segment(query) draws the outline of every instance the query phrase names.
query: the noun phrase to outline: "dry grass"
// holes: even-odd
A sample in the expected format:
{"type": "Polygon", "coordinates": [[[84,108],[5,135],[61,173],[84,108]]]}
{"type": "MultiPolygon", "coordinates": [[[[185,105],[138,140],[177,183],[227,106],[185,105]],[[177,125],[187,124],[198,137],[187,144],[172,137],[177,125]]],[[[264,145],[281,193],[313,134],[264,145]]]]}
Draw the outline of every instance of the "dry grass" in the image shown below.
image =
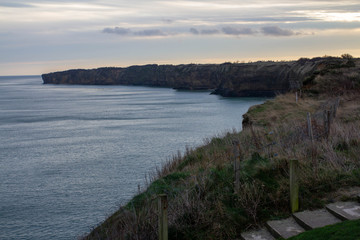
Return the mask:
{"type": "MultiPolygon", "coordinates": [[[[295,97],[295,93],[289,93],[277,96],[274,100],[269,100],[263,104],[254,106],[250,108],[248,112],[244,116],[244,121],[252,121],[251,122],[252,125],[269,127],[273,126],[278,125],[278,122],[283,122],[298,121],[306,116],[306,112],[314,112],[325,100],[310,98],[301,98],[296,104],[295,97]]],[[[246,122],[245,124],[249,125],[250,122],[246,122]]]]}
{"type": "Polygon", "coordinates": [[[335,118],[332,118],[329,137],[326,137],[323,116],[324,110],[332,110],[336,99],[332,94],[319,94],[315,96],[308,93],[296,103],[295,94],[291,93],[279,96],[261,105],[251,108],[245,117],[245,124],[253,123],[239,132],[231,132],[205,140],[204,145],[196,149],[188,149],[183,157],[180,152],[155,172],[147,189],[138,195],[129,203],[108,219],[83,239],[157,239],[157,221],[156,196],[161,193],[167,193],[169,200],[168,216],[169,222],[169,239],[234,239],[244,230],[269,220],[289,215],[289,159],[298,159],[300,164],[300,185],[301,209],[321,207],[325,202],[338,198],[349,198],[344,189],[360,185],[360,108],[359,103],[360,95],[357,89],[347,89],[345,94],[341,94],[339,107],[335,118]],[[234,171],[233,167],[234,155],[233,141],[240,142],[241,159],[240,170],[240,194],[234,194],[234,171]],[[309,111],[313,117],[312,121],[314,137],[313,141],[308,135],[306,116],[309,111]]]}
{"type": "MultiPolygon", "coordinates": [[[[155,179],[165,179],[161,184],[157,180],[150,185],[149,189],[166,184],[161,189],[167,191],[169,196],[169,233],[172,239],[226,239],[233,238],[239,235],[241,231],[258,224],[262,224],[266,220],[287,215],[289,202],[288,183],[289,172],[288,159],[298,159],[300,163],[301,175],[301,208],[313,208],[321,206],[325,201],[334,198],[334,193],[343,187],[356,185],[360,183],[360,165],[358,157],[360,153],[360,121],[345,122],[342,116],[357,107],[355,96],[350,99],[342,99],[337,118],[331,123],[330,138],[318,137],[312,142],[307,133],[305,118],[289,118],[288,122],[284,121],[280,124],[264,127],[256,126],[244,129],[241,133],[234,132],[206,140],[204,145],[196,149],[188,149],[184,157],[179,153],[166,163],[162,169],[157,171],[155,179]],[[240,194],[234,194],[232,161],[233,162],[233,140],[239,141],[241,145],[242,160],[241,171],[240,194]],[[178,173],[185,173],[184,177],[180,177],[173,181],[166,181],[178,173]],[[168,189],[179,189],[173,191],[168,189]]],[[[87,239],[157,239],[157,223],[156,196],[160,191],[150,190],[139,204],[131,204],[121,209],[93,232],[87,239]]],[[[305,101],[294,106],[296,112],[299,108],[304,111],[315,108],[309,103],[315,100],[305,101]]],[[[317,135],[322,137],[323,126],[319,125],[314,131],[318,131],[317,135]]],[[[290,94],[279,98],[284,103],[289,102],[290,94]]],[[[322,101],[315,105],[319,107],[324,106],[322,101]]]]}

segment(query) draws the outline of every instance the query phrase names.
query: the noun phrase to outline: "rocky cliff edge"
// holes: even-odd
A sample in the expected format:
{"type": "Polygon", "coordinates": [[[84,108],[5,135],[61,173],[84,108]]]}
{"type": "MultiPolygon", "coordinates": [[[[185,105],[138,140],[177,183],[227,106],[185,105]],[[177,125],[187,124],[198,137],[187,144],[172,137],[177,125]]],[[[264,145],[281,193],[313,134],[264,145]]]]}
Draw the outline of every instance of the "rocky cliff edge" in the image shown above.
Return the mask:
{"type": "Polygon", "coordinates": [[[348,60],[342,58],[326,57],[327,58],[300,59],[297,61],[277,62],[269,61],[265,62],[243,63],[203,64],[173,65],[156,65],[132,66],[125,68],[119,68],[113,67],[93,69],[87,70],[79,69],[43,74],[42,77],[44,84],[75,84],[98,85],[135,85],[161,87],[168,87],[176,89],[191,90],[213,90],[213,93],[221,95],[225,97],[271,97],[278,93],[282,93],[300,88],[305,80],[313,75],[314,72],[319,71],[325,66],[346,64],[348,60]]]}

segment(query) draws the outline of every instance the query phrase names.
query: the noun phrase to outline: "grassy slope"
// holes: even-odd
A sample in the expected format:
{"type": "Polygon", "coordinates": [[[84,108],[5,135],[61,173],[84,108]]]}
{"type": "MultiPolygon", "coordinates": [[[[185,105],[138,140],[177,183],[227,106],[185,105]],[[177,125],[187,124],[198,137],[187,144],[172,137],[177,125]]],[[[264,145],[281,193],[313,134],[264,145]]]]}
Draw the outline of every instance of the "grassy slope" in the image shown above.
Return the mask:
{"type": "Polygon", "coordinates": [[[241,232],[251,227],[262,224],[269,219],[278,219],[289,215],[288,167],[289,159],[298,159],[300,163],[300,200],[302,209],[317,208],[337,198],[351,198],[343,189],[360,185],[360,164],[357,159],[360,154],[360,87],[359,62],[356,67],[342,66],[324,66],[306,81],[303,87],[303,97],[296,103],[294,94],[281,95],[261,105],[252,107],[245,116],[245,124],[252,123],[252,127],[247,127],[240,133],[234,132],[210,139],[202,146],[196,149],[189,149],[184,156],[178,154],[154,175],[154,180],[145,191],[136,196],[125,206],[121,208],[88,235],[85,239],[157,239],[157,229],[156,194],[165,193],[169,196],[169,239],[230,239],[238,237],[241,232]],[[332,122],[329,139],[324,138],[323,121],[323,111],[331,108],[334,104],[335,95],[341,98],[337,116],[332,122]],[[233,141],[240,142],[241,161],[240,174],[240,194],[234,194],[233,141]],[[314,130],[314,145],[307,135],[306,122],[306,112],[312,113],[314,130]]]}
{"type": "Polygon", "coordinates": [[[321,228],[312,230],[291,238],[288,239],[290,240],[307,240],[311,239],[322,240],[356,240],[360,239],[360,220],[356,220],[354,221],[347,221],[334,225],[328,226],[321,228]]]}

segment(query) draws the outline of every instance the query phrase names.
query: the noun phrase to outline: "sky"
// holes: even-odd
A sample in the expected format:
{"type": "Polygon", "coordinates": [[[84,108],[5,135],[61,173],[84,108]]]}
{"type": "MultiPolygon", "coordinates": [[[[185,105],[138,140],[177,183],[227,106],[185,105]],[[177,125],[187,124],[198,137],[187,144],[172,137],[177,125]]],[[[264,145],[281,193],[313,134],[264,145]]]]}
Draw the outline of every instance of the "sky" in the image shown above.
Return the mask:
{"type": "Polygon", "coordinates": [[[347,52],[355,57],[360,57],[360,0],[323,1],[305,0],[301,1],[267,0],[121,0],[0,0],[0,75],[38,75],[45,73],[70,69],[106,67],[124,67],[132,65],[156,64],[176,64],[238,62],[264,60],[295,60],[302,57],[337,56],[347,52]]]}

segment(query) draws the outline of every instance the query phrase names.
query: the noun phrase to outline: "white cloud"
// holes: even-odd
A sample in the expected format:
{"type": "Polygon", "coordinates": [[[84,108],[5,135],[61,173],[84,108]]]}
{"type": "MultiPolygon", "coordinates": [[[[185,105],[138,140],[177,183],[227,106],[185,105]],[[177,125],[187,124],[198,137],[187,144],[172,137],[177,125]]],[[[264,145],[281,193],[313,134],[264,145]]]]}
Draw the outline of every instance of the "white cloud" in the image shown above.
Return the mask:
{"type": "Polygon", "coordinates": [[[356,12],[346,12],[326,11],[322,10],[318,11],[308,10],[306,11],[297,11],[296,13],[313,18],[314,19],[331,22],[360,22],[360,11],[356,12]]]}
{"type": "MultiPolygon", "coordinates": [[[[275,1],[253,0],[235,1],[227,0],[221,1],[217,0],[203,1],[197,0],[189,1],[181,0],[167,1],[155,0],[119,1],[108,0],[98,1],[100,0],[84,1],[57,0],[51,1],[39,0],[15,1],[0,4],[0,31],[5,29],[20,28],[25,24],[27,28],[42,29],[55,27],[60,31],[69,27],[78,29],[83,28],[96,30],[110,26],[118,26],[123,28],[146,27],[153,29],[162,29],[162,27],[183,28],[191,28],[207,26],[208,29],[212,28],[223,27],[249,28],[253,25],[269,25],[286,23],[293,24],[304,22],[314,22],[318,26],[321,21],[347,22],[360,21],[360,4],[355,1],[339,1],[335,2],[306,0],[301,2],[292,2],[280,0],[275,1]],[[232,26],[240,24],[249,25],[244,27],[232,26]],[[344,10],[353,7],[353,11],[344,10]],[[340,10],[334,12],[335,8],[340,10]]],[[[288,28],[292,28],[291,24],[288,28]]]]}
{"type": "MultiPolygon", "coordinates": [[[[52,60],[56,57],[60,64],[62,59],[86,58],[92,61],[117,58],[132,59],[132,63],[156,60],[160,62],[165,59],[171,59],[178,62],[182,59],[222,59],[239,56],[251,49],[249,53],[257,56],[264,54],[271,56],[271,51],[282,52],[278,49],[288,45],[287,54],[291,54],[290,48],[294,45],[294,54],[301,49],[302,40],[307,40],[306,48],[312,45],[320,49],[324,46],[319,42],[324,40],[323,35],[331,43],[326,50],[335,52],[337,41],[331,39],[350,39],[341,47],[352,45],[359,33],[360,11],[360,0],[325,1],[317,0],[289,1],[285,0],[165,0],[46,0],[0,0],[0,42],[1,62],[27,62],[43,60],[52,60]],[[263,46],[261,53],[259,46],[263,46]],[[166,47],[166,51],[161,50],[166,47]]],[[[346,50],[351,53],[351,49],[346,50]]]]}

